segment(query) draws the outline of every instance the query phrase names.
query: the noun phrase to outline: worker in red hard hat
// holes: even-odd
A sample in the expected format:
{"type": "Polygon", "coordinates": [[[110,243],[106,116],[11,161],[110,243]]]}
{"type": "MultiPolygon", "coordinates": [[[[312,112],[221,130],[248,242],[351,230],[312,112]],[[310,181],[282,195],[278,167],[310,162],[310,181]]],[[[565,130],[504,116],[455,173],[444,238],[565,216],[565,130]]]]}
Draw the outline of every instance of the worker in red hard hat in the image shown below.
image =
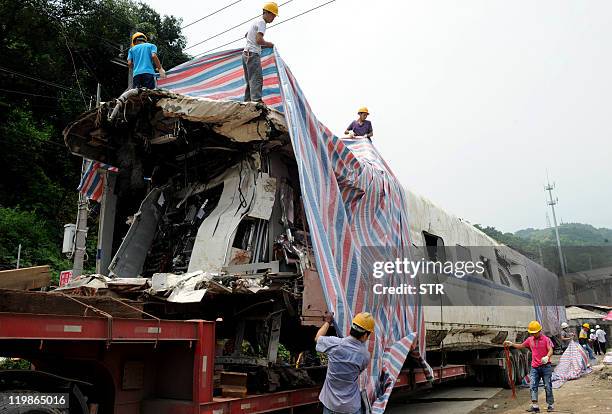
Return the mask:
{"type": "Polygon", "coordinates": [[[547,411],[551,412],[554,411],[554,398],[552,388],[552,366],[550,362],[554,346],[550,338],[542,334],[542,325],[537,321],[533,321],[529,323],[527,331],[530,335],[525,341],[519,344],[508,341],[504,341],[504,346],[511,346],[517,349],[522,349],[527,348],[531,350],[532,356],[532,365],[530,375],[531,407],[526,411],[531,412],[541,412],[538,403],[538,389],[541,378],[544,384],[547,406],[547,411]]]}
{"type": "Polygon", "coordinates": [[[148,42],[147,36],[144,33],[139,32],[132,34],[131,47],[128,52],[127,64],[129,68],[133,69],[132,88],[142,88],[155,89],[156,85],[155,80],[155,69],[158,70],[161,79],[166,77],[165,72],[157,55],[157,46],[148,42]]]}
{"type": "Polygon", "coordinates": [[[261,61],[261,48],[273,48],[274,44],[265,40],[264,36],[266,29],[266,25],[272,22],[278,15],[278,5],[273,2],[268,2],[263,5],[262,17],[255,20],[245,35],[246,43],[243,53],[242,60],[246,86],[244,100],[246,102],[252,101],[257,102],[263,102],[262,98],[263,80],[261,61]]]}
{"type": "Polygon", "coordinates": [[[370,140],[373,135],[372,123],[367,120],[369,113],[368,108],[364,106],[358,109],[358,119],[351,122],[345,131],[345,135],[347,135],[351,138],[366,138],[370,140]]]}
{"type": "Polygon", "coordinates": [[[374,318],[370,313],[364,312],[358,314],[353,318],[349,336],[342,338],[326,335],[333,320],[333,314],[326,314],[323,324],[315,336],[316,350],[325,353],[328,357],[328,363],[326,376],[324,384],[319,395],[319,399],[323,405],[323,414],[344,413],[349,414],[362,413],[361,396],[358,383],[359,374],[369,365],[370,357],[366,344],[375,326],[374,318]]]}

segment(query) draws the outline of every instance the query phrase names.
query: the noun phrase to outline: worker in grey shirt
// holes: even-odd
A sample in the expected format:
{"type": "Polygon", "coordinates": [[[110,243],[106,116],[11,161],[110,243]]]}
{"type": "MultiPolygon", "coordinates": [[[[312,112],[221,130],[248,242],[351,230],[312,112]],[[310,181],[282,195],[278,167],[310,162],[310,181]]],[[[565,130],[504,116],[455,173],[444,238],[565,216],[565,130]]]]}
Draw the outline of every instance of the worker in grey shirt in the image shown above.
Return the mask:
{"type": "Polygon", "coordinates": [[[569,326],[566,321],[561,324],[561,330],[560,335],[561,343],[563,351],[565,351],[569,345],[570,342],[575,339],[575,335],[574,333],[570,331],[569,326]]]}
{"type": "Polygon", "coordinates": [[[324,406],[323,413],[328,414],[340,413],[345,414],[354,414],[362,412],[361,403],[361,396],[358,383],[359,374],[369,365],[370,357],[366,344],[374,328],[374,319],[370,313],[364,312],[356,315],[353,319],[349,336],[344,338],[325,336],[333,320],[333,314],[326,314],[324,318],[325,321],[315,336],[316,350],[325,353],[328,358],[327,374],[319,399],[324,406]]]}
{"type": "Polygon", "coordinates": [[[263,79],[261,61],[261,51],[262,47],[270,48],[274,47],[274,44],[265,40],[264,36],[267,24],[272,22],[278,15],[278,5],[273,2],[264,3],[262,17],[255,20],[246,34],[246,44],[243,51],[242,60],[246,85],[244,101],[262,102],[263,79]]]}

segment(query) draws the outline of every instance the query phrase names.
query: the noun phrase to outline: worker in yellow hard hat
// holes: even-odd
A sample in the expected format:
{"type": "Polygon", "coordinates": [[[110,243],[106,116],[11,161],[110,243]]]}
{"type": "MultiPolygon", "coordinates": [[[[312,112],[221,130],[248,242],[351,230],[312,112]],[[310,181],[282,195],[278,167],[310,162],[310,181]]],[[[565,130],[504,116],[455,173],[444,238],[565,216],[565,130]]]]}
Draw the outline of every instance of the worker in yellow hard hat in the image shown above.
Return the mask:
{"type": "Polygon", "coordinates": [[[344,133],[351,138],[366,138],[370,140],[373,135],[373,131],[371,122],[365,118],[369,117],[369,112],[367,107],[362,107],[357,110],[358,115],[358,119],[351,122],[344,133]]]}
{"type": "Polygon", "coordinates": [[[374,330],[375,324],[373,316],[366,311],[358,314],[353,318],[349,336],[342,338],[331,336],[326,336],[330,326],[333,322],[333,314],[326,314],[322,325],[315,336],[316,350],[325,353],[328,358],[327,372],[324,384],[319,395],[319,399],[323,405],[323,413],[327,414],[338,413],[354,413],[361,412],[361,396],[357,380],[360,374],[368,365],[370,361],[370,355],[367,349],[366,343],[374,330]]]}
{"type": "Polygon", "coordinates": [[[554,398],[552,388],[552,373],[553,371],[550,359],[553,353],[554,346],[550,338],[541,333],[542,327],[540,322],[534,320],[528,324],[527,331],[530,335],[526,340],[521,343],[514,343],[510,341],[505,341],[503,346],[511,346],[517,349],[522,349],[527,348],[531,350],[532,358],[530,377],[531,405],[527,412],[540,412],[538,404],[538,389],[541,378],[543,380],[546,395],[547,409],[549,412],[554,411],[554,398]]]}
{"type": "Polygon", "coordinates": [[[129,67],[133,69],[132,88],[143,88],[153,89],[156,87],[155,78],[155,69],[157,69],[161,79],[166,77],[165,72],[157,55],[157,49],[156,45],[149,43],[146,35],[140,31],[132,35],[131,42],[131,48],[129,49],[127,61],[129,67]]]}
{"type": "Polygon", "coordinates": [[[254,21],[245,36],[246,42],[242,57],[244,74],[246,85],[244,101],[263,102],[262,96],[263,80],[261,62],[261,52],[262,48],[273,48],[274,44],[265,40],[264,36],[267,24],[272,22],[278,15],[278,5],[273,2],[268,2],[263,5],[262,17],[254,21]]]}
{"type": "Polygon", "coordinates": [[[590,332],[590,323],[584,323],[579,333],[578,339],[579,343],[587,353],[589,357],[589,359],[594,360],[596,359],[594,352],[589,342],[590,332]]]}

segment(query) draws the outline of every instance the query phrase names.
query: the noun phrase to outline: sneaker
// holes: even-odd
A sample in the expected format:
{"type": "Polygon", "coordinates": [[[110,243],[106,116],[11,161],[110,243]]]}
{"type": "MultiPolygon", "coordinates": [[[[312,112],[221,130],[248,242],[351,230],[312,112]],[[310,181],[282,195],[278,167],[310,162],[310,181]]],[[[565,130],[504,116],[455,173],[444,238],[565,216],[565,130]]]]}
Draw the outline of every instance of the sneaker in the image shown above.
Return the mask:
{"type": "Polygon", "coordinates": [[[554,412],[554,405],[550,404],[549,406],[548,404],[547,411],[550,412],[554,412]]]}
{"type": "Polygon", "coordinates": [[[533,404],[528,410],[527,408],[526,412],[539,413],[540,411],[539,407],[537,406],[533,406],[533,404]]]}

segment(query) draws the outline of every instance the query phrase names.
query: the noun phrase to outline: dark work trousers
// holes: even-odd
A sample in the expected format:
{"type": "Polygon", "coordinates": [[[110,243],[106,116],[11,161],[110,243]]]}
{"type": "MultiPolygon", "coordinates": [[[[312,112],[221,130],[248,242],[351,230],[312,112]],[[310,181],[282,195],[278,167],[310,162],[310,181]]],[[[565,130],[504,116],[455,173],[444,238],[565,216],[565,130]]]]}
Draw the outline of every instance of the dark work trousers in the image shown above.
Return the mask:
{"type": "Polygon", "coordinates": [[[244,101],[247,102],[251,101],[256,102],[262,102],[262,94],[263,80],[261,62],[261,58],[259,54],[253,52],[243,51],[242,60],[246,83],[246,85],[244,101]]]}
{"type": "Polygon", "coordinates": [[[143,74],[135,75],[133,78],[133,88],[140,88],[155,89],[156,85],[155,80],[155,76],[151,74],[145,73],[147,74],[143,74]]]}

